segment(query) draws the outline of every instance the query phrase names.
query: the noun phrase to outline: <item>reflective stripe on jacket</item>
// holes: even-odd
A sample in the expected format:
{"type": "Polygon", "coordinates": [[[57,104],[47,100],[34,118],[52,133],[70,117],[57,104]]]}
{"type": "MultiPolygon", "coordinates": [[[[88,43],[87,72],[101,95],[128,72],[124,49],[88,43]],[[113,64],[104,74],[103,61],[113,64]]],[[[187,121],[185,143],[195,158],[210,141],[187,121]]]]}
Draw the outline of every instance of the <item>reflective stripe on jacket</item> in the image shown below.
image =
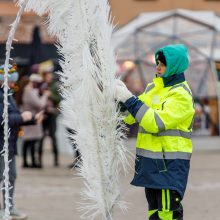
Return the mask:
{"type": "Polygon", "coordinates": [[[151,84],[149,84],[145,92],[137,98],[144,103],[139,109],[134,117],[130,114],[123,120],[128,124],[139,123],[139,130],[136,145],[137,150],[136,171],[132,184],[149,188],[168,189],[176,190],[183,196],[186,186],[188,176],[190,159],[192,151],[192,143],[190,139],[192,130],[192,124],[194,113],[193,100],[191,91],[186,81],[170,86],[164,87],[163,78],[155,78],[151,84]]]}

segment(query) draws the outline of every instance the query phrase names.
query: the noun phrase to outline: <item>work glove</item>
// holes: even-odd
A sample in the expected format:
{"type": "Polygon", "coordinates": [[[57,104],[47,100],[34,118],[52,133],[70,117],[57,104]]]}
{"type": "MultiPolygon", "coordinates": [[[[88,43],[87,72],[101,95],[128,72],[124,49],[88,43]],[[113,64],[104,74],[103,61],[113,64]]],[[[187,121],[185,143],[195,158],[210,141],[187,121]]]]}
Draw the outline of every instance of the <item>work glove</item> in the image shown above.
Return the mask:
{"type": "Polygon", "coordinates": [[[115,98],[118,101],[122,101],[120,102],[125,103],[127,100],[133,96],[132,93],[128,90],[126,86],[121,80],[117,79],[116,78],[116,83],[115,98]]]}

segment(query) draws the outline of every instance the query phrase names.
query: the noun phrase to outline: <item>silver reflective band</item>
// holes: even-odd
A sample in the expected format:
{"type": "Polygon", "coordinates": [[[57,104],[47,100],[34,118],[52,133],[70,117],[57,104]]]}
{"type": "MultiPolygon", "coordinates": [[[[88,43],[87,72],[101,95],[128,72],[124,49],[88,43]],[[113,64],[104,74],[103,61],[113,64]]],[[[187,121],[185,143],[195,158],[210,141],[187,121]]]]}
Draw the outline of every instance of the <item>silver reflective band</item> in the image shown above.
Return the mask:
{"type": "Polygon", "coordinates": [[[181,152],[164,152],[165,159],[179,159],[190,160],[191,158],[191,153],[181,152]]]}
{"type": "Polygon", "coordinates": [[[162,152],[153,152],[148,150],[137,148],[136,150],[136,154],[140,156],[146,157],[154,159],[164,159],[163,154],[162,152]]]}
{"type": "Polygon", "coordinates": [[[172,129],[163,131],[156,133],[150,133],[146,131],[145,131],[143,127],[139,126],[139,131],[137,132],[145,134],[150,134],[154,136],[177,136],[185,138],[190,139],[192,135],[192,132],[186,132],[181,130],[177,130],[176,128],[176,130],[172,129]]]}
{"type": "Polygon", "coordinates": [[[181,87],[184,89],[192,96],[190,89],[184,84],[181,84],[173,86],[170,90],[172,90],[176,88],[181,87]]]}
{"type": "Polygon", "coordinates": [[[192,132],[186,132],[179,130],[173,130],[175,129],[171,130],[172,129],[164,131],[163,131],[156,134],[156,136],[178,136],[183,137],[189,139],[191,138],[192,132]]]}
{"type": "Polygon", "coordinates": [[[190,160],[191,156],[191,153],[181,152],[153,152],[148,150],[137,148],[136,150],[136,154],[140,156],[147,157],[145,158],[158,159],[177,159],[190,160]]]}
{"type": "Polygon", "coordinates": [[[138,131],[138,133],[147,134],[153,134],[149,132],[148,132],[141,126],[139,126],[138,131]]]}
{"type": "Polygon", "coordinates": [[[156,84],[151,84],[153,85],[148,86],[145,91],[145,93],[147,93],[156,86],[154,85],[156,84]]]}
{"type": "Polygon", "coordinates": [[[165,126],[163,122],[157,113],[154,113],[154,118],[155,116],[156,123],[158,127],[159,131],[161,131],[165,130],[165,126]]]}
{"type": "Polygon", "coordinates": [[[135,118],[139,123],[141,121],[145,113],[149,108],[149,107],[144,104],[143,104],[138,111],[135,117],[135,118]]]}

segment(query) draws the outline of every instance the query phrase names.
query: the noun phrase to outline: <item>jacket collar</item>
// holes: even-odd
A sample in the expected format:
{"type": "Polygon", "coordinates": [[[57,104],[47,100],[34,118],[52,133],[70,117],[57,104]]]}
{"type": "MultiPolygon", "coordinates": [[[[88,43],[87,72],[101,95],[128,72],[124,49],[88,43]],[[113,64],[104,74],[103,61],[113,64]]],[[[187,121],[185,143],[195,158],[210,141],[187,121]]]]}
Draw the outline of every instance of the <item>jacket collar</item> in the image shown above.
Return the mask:
{"type": "Polygon", "coordinates": [[[156,76],[153,80],[154,83],[157,88],[159,88],[160,86],[160,88],[172,86],[183,82],[185,81],[185,78],[184,73],[179,73],[181,74],[177,74],[167,77],[160,77],[156,76]]]}
{"type": "Polygon", "coordinates": [[[181,74],[175,74],[171,76],[165,77],[164,78],[162,77],[164,85],[164,87],[167,87],[175,85],[181,83],[185,81],[185,78],[184,73],[179,73],[181,74]]]}

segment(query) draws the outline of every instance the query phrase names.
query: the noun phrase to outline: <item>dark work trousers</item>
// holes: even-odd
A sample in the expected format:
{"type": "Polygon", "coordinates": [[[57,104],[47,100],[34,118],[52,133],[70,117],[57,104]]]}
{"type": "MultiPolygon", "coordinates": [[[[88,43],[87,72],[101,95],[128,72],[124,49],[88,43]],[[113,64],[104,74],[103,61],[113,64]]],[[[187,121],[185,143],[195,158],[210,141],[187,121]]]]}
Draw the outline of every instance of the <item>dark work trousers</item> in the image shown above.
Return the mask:
{"type": "Polygon", "coordinates": [[[27,157],[30,152],[31,157],[31,161],[32,167],[35,167],[36,166],[35,153],[35,146],[38,141],[39,140],[27,140],[25,141],[24,141],[22,150],[23,162],[23,167],[27,167],[29,166],[27,157]]]}
{"type": "Polygon", "coordinates": [[[44,134],[42,140],[40,142],[39,149],[38,154],[39,152],[39,164],[42,166],[43,147],[43,143],[44,139],[47,135],[51,138],[52,142],[52,146],[54,157],[54,166],[58,166],[59,164],[58,152],[56,136],[56,122],[57,116],[52,114],[48,114],[43,122],[43,132],[44,134]]]}
{"type": "Polygon", "coordinates": [[[148,216],[149,220],[183,220],[183,208],[181,202],[181,198],[180,196],[177,192],[173,190],[163,189],[151,189],[145,188],[145,192],[148,203],[148,216]]]}

